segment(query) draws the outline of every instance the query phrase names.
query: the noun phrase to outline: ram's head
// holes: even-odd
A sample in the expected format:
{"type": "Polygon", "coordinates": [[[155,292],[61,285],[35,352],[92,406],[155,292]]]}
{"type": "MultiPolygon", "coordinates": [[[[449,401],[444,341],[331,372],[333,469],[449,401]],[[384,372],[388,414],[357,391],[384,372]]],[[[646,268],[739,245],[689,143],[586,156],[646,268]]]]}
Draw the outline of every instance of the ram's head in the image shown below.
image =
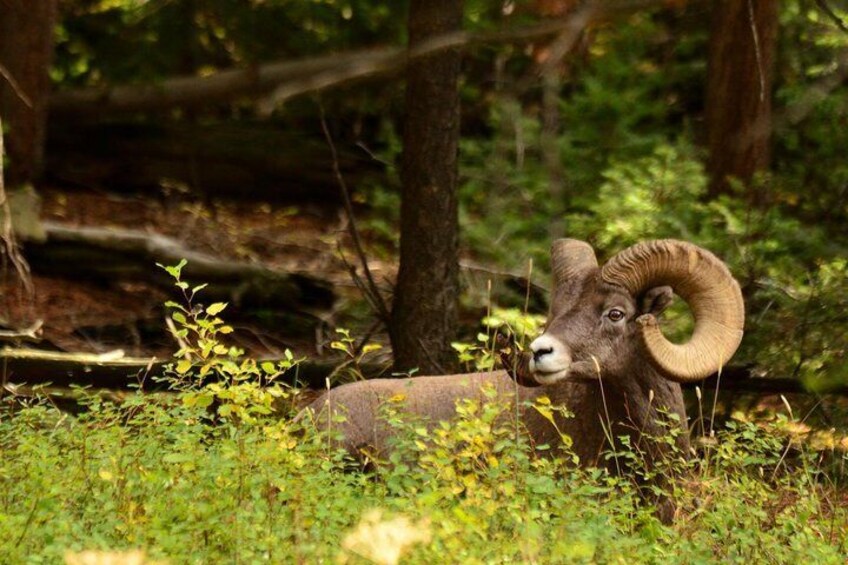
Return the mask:
{"type": "Polygon", "coordinates": [[[639,362],[644,356],[652,368],[666,378],[680,382],[703,379],[721,368],[735,352],[742,338],[744,319],[744,305],[739,286],[723,263],[710,252],[689,243],[672,240],[660,240],[638,244],[621,252],[600,269],[591,246],[581,241],[565,239],[554,242],[552,252],[554,283],[550,313],[546,331],[531,344],[532,358],[529,362],[529,376],[539,385],[548,385],[570,378],[625,377],[645,364],[639,362]],[[659,329],[658,317],[672,299],[675,292],[690,306],[695,322],[693,334],[687,343],[678,345],[667,340],[659,329]]]}

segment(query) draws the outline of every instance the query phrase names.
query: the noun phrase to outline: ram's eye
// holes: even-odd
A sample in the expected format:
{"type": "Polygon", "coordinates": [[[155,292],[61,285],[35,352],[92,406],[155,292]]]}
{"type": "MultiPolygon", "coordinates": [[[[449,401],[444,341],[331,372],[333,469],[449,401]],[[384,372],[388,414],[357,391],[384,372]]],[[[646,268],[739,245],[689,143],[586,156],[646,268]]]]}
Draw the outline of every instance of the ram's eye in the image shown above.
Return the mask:
{"type": "Polygon", "coordinates": [[[625,314],[622,310],[613,308],[607,313],[607,317],[614,322],[619,322],[625,318],[625,314]]]}

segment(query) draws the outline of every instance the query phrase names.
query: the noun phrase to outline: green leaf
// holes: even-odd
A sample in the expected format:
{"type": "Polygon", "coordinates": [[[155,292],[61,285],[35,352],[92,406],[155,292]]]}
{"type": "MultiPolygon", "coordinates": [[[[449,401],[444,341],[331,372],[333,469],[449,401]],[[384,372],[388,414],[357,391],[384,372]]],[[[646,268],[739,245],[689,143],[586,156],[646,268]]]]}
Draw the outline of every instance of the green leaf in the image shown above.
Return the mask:
{"type": "Polygon", "coordinates": [[[165,266],[159,263],[156,263],[157,266],[165,270],[174,278],[178,280],[180,279],[182,269],[187,263],[186,259],[182,259],[177,265],[173,266],[165,266]]]}
{"type": "Polygon", "coordinates": [[[552,409],[547,406],[542,406],[534,403],[533,407],[542,417],[555,426],[555,422],[552,409]]]}
{"type": "Polygon", "coordinates": [[[197,397],[196,401],[196,405],[200,408],[207,408],[212,404],[214,400],[214,396],[211,394],[202,394],[197,397]]]}
{"type": "Polygon", "coordinates": [[[163,461],[167,463],[179,463],[191,461],[193,457],[192,453],[180,452],[176,452],[174,453],[170,453],[163,456],[163,461]]]}
{"type": "Polygon", "coordinates": [[[211,305],[206,309],[206,313],[210,316],[216,316],[226,308],[228,304],[224,302],[218,302],[220,303],[215,303],[211,305]]]}

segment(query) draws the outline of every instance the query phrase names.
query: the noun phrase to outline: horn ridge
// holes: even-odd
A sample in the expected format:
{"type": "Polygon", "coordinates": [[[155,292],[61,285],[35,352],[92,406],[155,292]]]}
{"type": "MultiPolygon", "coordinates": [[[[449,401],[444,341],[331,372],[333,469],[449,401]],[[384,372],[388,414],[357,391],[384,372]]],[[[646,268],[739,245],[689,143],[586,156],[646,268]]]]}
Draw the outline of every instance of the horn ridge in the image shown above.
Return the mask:
{"type": "Polygon", "coordinates": [[[574,239],[562,238],[554,241],[551,247],[551,266],[553,277],[553,290],[551,304],[552,309],[561,307],[573,299],[584,279],[587,272],[598,270],[598,264],[594,250],[588,243],[574,239]]]}
{"type": "Polygon", "coordinates": [[[741,343],[744,324],[744,304],[739,286],[724,263],[709,251],[690,243],[676,240],[656,240],[638,244],[624,250],[611,259],[601,270],[603,281],[624,287],[633,297],[654,286],[669,285],[689,305],[695,320],[695,328],[688,342],[681,345],[671,343],[663,335],[655,318],[651,314],[640,317],[642,341],[655,367],[669,379],[684,382],[705,378],[725,365],[741,343]]]}

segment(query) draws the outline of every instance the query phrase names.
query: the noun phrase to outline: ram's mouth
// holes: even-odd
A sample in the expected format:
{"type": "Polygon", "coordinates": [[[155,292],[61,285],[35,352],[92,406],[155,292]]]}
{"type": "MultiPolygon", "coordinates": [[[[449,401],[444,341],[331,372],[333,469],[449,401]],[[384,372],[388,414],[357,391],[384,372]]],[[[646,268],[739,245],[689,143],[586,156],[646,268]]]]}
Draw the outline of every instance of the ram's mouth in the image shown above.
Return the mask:
{"type": "Polygon", "coordinates": [[[540,385],[550,385],[567,379],[571,381],[595,381],[601,378],[601,368],[597,361],[592,359],[588,360],[572,361],[567,368],[545,371],[531,365],[530,375],[535,382],[540,385]]]}
{"type": "Polygon", "coordinates": [[[537,369],[531,373],[533,379],[541,385],[550,385],[566,378],[569,372],[569,368],[552,371],[542,371],[537,369]]]}

